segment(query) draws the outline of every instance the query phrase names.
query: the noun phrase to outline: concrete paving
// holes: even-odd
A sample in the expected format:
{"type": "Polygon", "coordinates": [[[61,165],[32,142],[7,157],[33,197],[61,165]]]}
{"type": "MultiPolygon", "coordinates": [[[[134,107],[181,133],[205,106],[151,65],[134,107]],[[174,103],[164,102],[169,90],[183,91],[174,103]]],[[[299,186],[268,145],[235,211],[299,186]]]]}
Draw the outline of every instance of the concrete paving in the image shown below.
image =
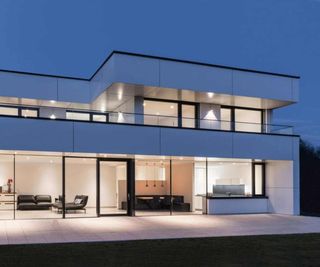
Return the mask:
{"type": "Polygon", "coordinates": [[[110,241],[121,240],[158,239],[174,238],[197,237],[229,236],[250,235],[281,234],[304,233],[311,233],[320,232],[320,218],[314,217],[292,216],[268,214],[261,214],[257,215],[222,215],[218,216],[206,215],[188,215],[141,217],[114,217],[67,219],[17,220],[0,221],[0,244],[18,244],[74,242],[110,241]]]}

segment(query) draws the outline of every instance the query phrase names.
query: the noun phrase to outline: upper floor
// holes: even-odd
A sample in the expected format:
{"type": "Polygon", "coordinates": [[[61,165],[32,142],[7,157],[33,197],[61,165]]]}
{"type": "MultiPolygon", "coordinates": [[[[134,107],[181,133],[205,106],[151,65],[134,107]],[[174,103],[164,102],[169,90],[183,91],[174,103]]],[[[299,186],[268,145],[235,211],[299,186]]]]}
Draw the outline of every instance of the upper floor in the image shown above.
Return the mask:
{"type": "Polygon", "coordinates": [[[272,110],[298,102],[299,77],[295,76],[221,66],[120,52],[113,52],[90,78],[84,79],[7,71],[0,71],[0,116],[14,116],[22,118],[38,118],[60,120],[83,121],[98,123],[112,123],[131,124],[168,127],[203,129],[207,130],[289,135],[293,134],[292,127],[283,125],[273,125],[272,110]]]}

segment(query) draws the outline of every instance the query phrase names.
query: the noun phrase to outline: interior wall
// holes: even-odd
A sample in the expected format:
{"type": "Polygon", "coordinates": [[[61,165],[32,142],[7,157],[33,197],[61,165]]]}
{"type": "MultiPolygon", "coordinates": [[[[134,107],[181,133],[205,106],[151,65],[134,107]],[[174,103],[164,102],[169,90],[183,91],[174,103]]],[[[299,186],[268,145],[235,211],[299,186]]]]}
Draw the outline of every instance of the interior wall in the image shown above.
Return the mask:
{"type": "Polygon", "coordinates": [[[173,190],[172,194],[175,195],[183,195],[184,197],[184,202],[186,203],[190,203],[192,208],[193,181],[193,175],[194,171],[193,170],[194,166],[193,162],[172,161],[172,190],[173,190]]]}
{"type": "Polygon", "coordinates": [[[65,178],[66,202],[73,202],[76,195],[88,195],[88,200],[87,207],[96,207],[96,159],[80,159],[82,158],[73,159],[67,158],[66,161],[65,173],[66,177],[65,178]]]}
{"type": "Polygon", "coordinates": [[[266,194],[269,200],[269,212],[275,213],[290,214],[294,214],[294,199],[293,192],[294,194],[293,173],[293,161],[268,161],[266,165],[266,194]]]}
{"type": "Polygon", "coordinates": [[[52,202],[62,194],[62,163],[61,158],[41,157],[34,157],[16,156],[15,175],[15,190],[18,195],[22,194],[37,195],[51,195],[52,202]]]}
{"type": "Polygon", "coordinates": [[[136,168],[135,194],[138,195],[170,195],[170,167],[168,162],[165,162],[163,166],[165,169],[164,173],[165,173],[163,178],[162,176],[162,172],[158,171],[155,175],[152,169],[145,172],[143,172],[144,168],[136,168]],[[146,180],[141,179],[146,176],[150,177],[154,177],[152,176],[156,175],[156,178],[162,177],[163,181],[150,179],[146,180]]]}
{"type": "Polygon", "coordinates": [[[6,190],[7,186],[7,183],[8,179],[13,179],[14,177],[14,171],[13,156],[5,155],[1,155],[0,158],[0,186],[1,186],[3,191],[6,190]]]}
{"type": "Polygon", "coordinates": [[[117,184],[116,169],[117,168],[106,165],[107,162],[104,162],[100,163],[100,206],[103,207],[116,207],[117,205],[117,184]]]}
{"type": "Polygon", "coordinates": [[[234,185],[245,184],[245,193],[250,194],[252,193],[252,180],[251,163],[225,163],[221,164],[215,163],[214,164],[209,162],[208,165],[208,192],[212,193],[213,189],[212,188],[213,184],[218,185],[234,185]]]}
{"type": "Polygon", "coordinates": [[[148,188],[146,185],[146,181],[139,180],[135,182],[136,190],[136,195],[169,195],[170,193],[170,186],[169,188],[167,182],[163,182],[163,188],[162,186],[162,182],[160,181],[156,181],[148,180],[148,188]],[[155,184],[156,186],[153,185],[155,184]]]}

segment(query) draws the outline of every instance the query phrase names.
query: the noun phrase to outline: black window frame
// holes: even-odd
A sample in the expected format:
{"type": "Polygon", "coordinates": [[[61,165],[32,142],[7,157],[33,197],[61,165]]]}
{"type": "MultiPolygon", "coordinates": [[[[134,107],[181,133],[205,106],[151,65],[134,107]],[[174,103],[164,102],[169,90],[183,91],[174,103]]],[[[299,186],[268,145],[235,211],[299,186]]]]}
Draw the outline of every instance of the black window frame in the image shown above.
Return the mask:
{"type": "MultiPolygon", "coordinates": [[[[177,113],[178,124],[177,128],[191,128],[189,129],[199,128],[199,115],[200,103],[192,102],[188,101],[172,100],[163,99],[151,98],[143,98],[143,101],[147,101],[160,102],[174,103],[177,104],[178,114],[177,113]],[[183,127],[182,120],[183,119],[182,114],[182,105],[187,105],[196,107],[195,108],[195,112],[194,117],[195,123],[194,128],[190,127],[183,127]]],[[[144,113],[143,115],[149,115],[144,113]]]]}
{"type": "Polygon", "coordinates": [[[266,169],[265,165],[267,165],[263,162],[254,162],[256,161],[252,162],[252,196],[255,197],[265,197],[266,195],[266,169]],[[262,168],[262,193],[260,194],[256,194],[255,189],[256,173],[255,166],[261,166],[262,168]]]}
{"type": "Polygon", "coordinates": [[[222,105],[221,104],[220,109],[224,108],[225,109],[230,109],[231,113],[231,131],[236,131],[236,123],[237,123],[235,114],[235,110],[238,109],[252,111],[260,111],[261,113],[261,133],[264,133],[265,117],[265,111],[264,109],[252,108],[241,107],[235,106],[222,105]]]}

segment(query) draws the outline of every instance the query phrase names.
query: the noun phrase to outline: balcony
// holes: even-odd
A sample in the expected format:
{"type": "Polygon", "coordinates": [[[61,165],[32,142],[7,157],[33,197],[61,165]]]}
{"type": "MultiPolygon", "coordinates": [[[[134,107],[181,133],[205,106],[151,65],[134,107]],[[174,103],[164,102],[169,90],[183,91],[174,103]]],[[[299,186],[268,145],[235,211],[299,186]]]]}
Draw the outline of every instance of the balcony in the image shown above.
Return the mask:
{"type": "Polygon", "coordinates": [[[283,135],[294,135],[292,126],[282,125],[253,123],[247,122],[231,121],[211,119],[198,119],[187,117],[178,117],[158,115],[140,114],[136,113],[116,112],[103,112],[95,110],[71,109],[52,107],[22,106],[0,106],[0,117],[10,117],[40,119],[62,121],[78,121],[102,124],[119,124],[145,126],[154,126],[174,128],[190,129],[214,131],[255,133],[260,134],[283,135]]]}

